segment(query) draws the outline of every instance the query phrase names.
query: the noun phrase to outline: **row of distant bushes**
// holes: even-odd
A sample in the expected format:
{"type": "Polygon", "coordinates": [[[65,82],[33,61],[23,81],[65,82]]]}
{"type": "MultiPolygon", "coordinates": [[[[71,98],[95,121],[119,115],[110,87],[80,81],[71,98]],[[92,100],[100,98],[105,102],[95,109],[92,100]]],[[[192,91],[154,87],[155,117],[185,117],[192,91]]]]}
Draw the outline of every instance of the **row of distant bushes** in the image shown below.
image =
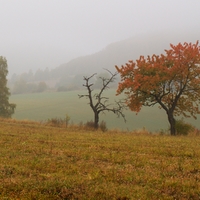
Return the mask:
{"type": "MultiPolygon", "coordinates": [[[[176,121],[176,127],[177,135],[185,135],[185,136],[191,133],[195,133],[195,135],[200,135],[200,130],[196,129],[194,126],[189,123],[186,122],[182,119],[176,121]]],[[[70,118],[67,114],[65,119],[59,118],[53,118],[49,119],[45,122],[48,126],[49,125],[56,127],[63,127],[74,126],[72,122],[70,125],[70,118]]],[[[95,130],[94,126],[94,122],[93,121],[89,121],[85,123],[81,122],[77,125],[75,126],[77,126],[81,129],[91,130],[95,130]]],[[[108,129],[105,121],[101,121],[99,125],[99,130],[106,132],[108,129]]],[[[166,131],[165,132],[166,134],[166,131]]]]}
{"type": "MultiPolygon", "coordinates": [[[[37,122],[35,121],[19,120],[4,118],[0,118],[1,122],[18,123],[25,123],[42,124],[48,126],[57,127],[68,128],[78,130],[95,130],[93,121],[89,121],[85,123],[81,122],[78,124],[72,124],[74,123],[70,122],[70,118],[67,114],[66,116],[63,120],[63,118],[57,118],[57,117],[49,119],[45,121],[37,122]]],[[[176,121],[176,127],[177,135],[181,135],[188,136],[186,135],[200,136],[200,130],[196,128],[192,125],[191,124],[186,122],[182,119],[176,121]]],[[[108,129],[105,121],[101,121],[99,125],[99,129],[97,130],[102,130],[100,131],[104,132],[108,131],[108,129]]],[[[134,133],[143,134],[148,134],[152,133],[150,132],[144,128],[140,130],[135,130],[134,133]]],[[[164,134],[168,134],[168,131],[160,130],[161,131],[156,133],[164,134]]],[[[122,131],[115,129],[117,130],[111,130],[111,132],[115,131],[118,132],[122,132],[122,131]]]]}
{"type": "MultiPolygon", "coordinates": [[[[61,118],[54,118],[48,119],[45,123],[45,124],[56,127],[66,127],[71,126],[75,127],[75,125],[72,123],[70,123],[70,118],[67,114],[66,116],[67,117],[63,119],[61,118]]],[[[85,123],[81,122],[77,125],[76,125],[78,128],[83,129],[89,130],[93,130],[95,129],[94,127],[94,123],[93,121],[89,121],[85,123]]],[[[101,121],[99,125],[99,130],[100,130],[104,132],[108,130],[107,126],[105,121],[101,121]]]]}

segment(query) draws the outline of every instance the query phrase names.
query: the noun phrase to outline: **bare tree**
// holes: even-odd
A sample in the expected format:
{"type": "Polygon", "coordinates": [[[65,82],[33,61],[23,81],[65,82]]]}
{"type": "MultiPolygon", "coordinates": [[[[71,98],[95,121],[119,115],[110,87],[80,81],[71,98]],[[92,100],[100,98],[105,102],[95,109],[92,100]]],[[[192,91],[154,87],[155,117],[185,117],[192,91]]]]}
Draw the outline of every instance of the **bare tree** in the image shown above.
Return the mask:
{"type": "Polygon", "coordinates": [[[94,83],[90,83],[91,79],[96,75],[96,73],[88,77],[83,77],[85,84],[82,85],[85,87],[86,87],[88,94],[78,95],[80,99],[81,98],[84,97],[89,99],[89,104],[94,114],[94,128],[97,129],[98,129],[99,123],[99,115],[102,111],[103,114],[105,111],[112,112],[118,116],[119,117],[121,116],[124,120],[126,123],[125,115],[123,114],[123,110],[124,110],[126,106],[125,105],[121,100],[119,101],[115,101],[115,103],[109,103],[109,98],[104,96],[103,97],[103,92],[110,87],[107,86],[114,81],[118,73],[116,71],[114,74],[107,70],[109,72],[110,76],[109,78],[102,77],[98,77],[100,78],[102,82],[102,86],[99,92],[93,95],[93,88],[94,83]]]}

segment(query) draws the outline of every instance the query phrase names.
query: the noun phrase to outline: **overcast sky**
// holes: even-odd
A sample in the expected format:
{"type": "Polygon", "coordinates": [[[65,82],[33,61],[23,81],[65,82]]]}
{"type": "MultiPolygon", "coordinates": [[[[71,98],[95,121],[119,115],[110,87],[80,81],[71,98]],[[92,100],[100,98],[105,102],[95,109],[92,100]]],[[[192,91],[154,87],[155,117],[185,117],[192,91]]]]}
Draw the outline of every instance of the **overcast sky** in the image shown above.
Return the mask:
{"type": "Polygon", "coordinates": [[[15,73],[27,72],[31,68],[35,70],[48,68],[51,69],[69,61],[71,59],[77,56],[91,54],[101,50],[110,43],[118,41],[143,33],[147,34],[152,32],[174,30],[179,31],[200,29],[200,0],[108,0],[0,0],[0,55],[6,57],[8,62],[8,67],[10,74],[15,73]]]}

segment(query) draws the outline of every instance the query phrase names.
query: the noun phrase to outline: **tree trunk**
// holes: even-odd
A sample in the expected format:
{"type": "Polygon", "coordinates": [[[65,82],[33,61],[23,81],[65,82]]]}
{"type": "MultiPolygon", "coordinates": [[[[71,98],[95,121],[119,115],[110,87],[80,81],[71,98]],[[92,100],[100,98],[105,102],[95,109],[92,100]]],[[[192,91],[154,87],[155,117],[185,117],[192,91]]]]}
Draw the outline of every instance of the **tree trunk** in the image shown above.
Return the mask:
{"type": "Polygon", "coordinates": [[[96,110],[96,112],[94,112],[94,128],[97,129],[98,129],[99,123],[98,125],[99,121],[99,114],[96,110]]]}
{"type": "Polygon", "coordinates": [[[172,112],[168,111],[167,113],[168,117],[168,120],[170,124],[170,134],[173,136],[177,135],[176,134],[176,130],[175,125],[176,121],[174,117],[172,112]]]}

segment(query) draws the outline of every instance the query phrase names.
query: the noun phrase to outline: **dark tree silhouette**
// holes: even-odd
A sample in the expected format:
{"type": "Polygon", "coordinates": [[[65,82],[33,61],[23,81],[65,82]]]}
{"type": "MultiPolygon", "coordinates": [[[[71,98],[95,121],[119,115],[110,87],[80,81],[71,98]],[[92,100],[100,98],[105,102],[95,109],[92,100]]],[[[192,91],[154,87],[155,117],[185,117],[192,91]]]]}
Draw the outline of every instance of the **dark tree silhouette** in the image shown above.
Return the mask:
{"type": "Polygon", "coordinates": [[[11,117],[15,110],[16,106],[15,104],[9,103],[9,98],[10,94],[9,89],[7,86],[7,79],[6,77],[8,73],[8,69],[7,62],[6,58],[0,56],[0,117],[9,118],[11,117]]]}
{"type": "Polygon", "coordinates": [[[83,78],[85,82],[86,83],[82,85],[85,87],[86,87],[88,94],[78,95],[80,99],[81,98],[84,97],[89,99],[89,104],[94,114],[94,128],[97,129],[98,129],[99,123],[99,114],[102,112],[109,111],[107,112],[112,112],[118,116],[119,117],[121,116],[124,120],[126,123],[125,115],[123,114],[123,110],[124,110],[126,106],[125,105],[121,100],[119,101],[115,101],[115,103],[109,103],[109,98],[104,96],[103,97],[103,92],[110,87],[107,86],[114,81],[118,73],[116,71],[114,74],[107,70],[109,72],[110,76],[109,78],[102,77],[98,77],[100,78],[102,82],[102,86],[98,93],[93,94],[93,87],[94,83],[90,83],[91,79],[96,75],[96,73],[88,77],[84,76],[83,78]]]}

